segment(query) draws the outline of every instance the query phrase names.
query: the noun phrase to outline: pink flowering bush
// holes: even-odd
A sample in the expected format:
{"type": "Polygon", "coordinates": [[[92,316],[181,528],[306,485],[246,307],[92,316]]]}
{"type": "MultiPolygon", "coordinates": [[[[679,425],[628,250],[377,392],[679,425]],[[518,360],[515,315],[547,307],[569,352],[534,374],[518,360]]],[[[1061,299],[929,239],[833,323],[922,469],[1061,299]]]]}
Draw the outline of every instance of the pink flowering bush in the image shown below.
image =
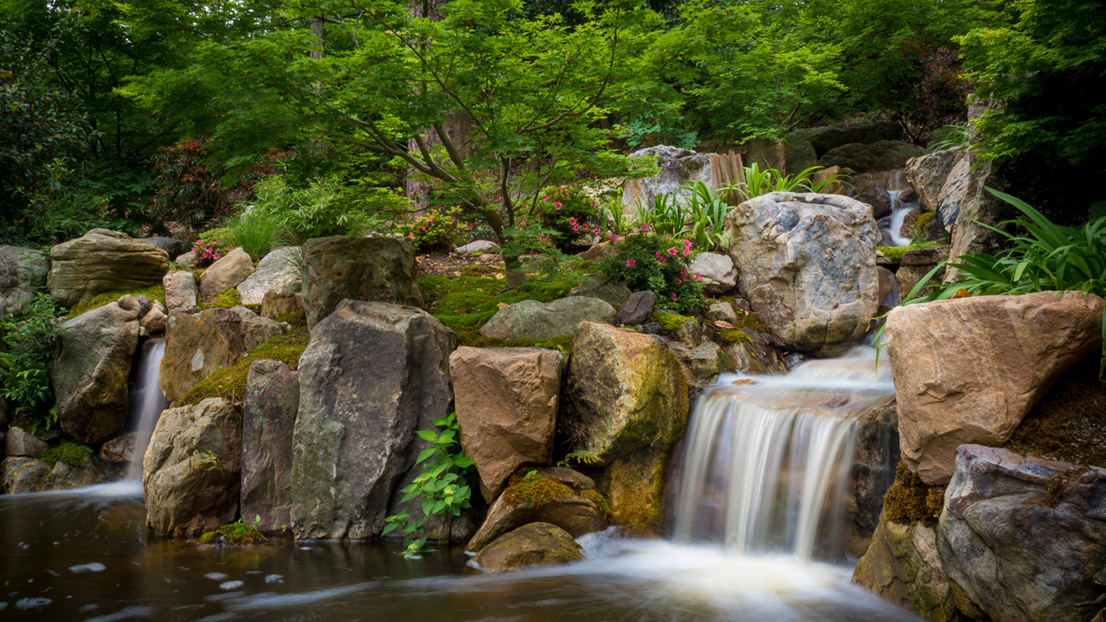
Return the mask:
{"type": "Polygon", "coordinates": [[[657,295],[657,307],[683,312],[688,312],[694,309],[701,299],[702,285],[700,275],[689,272],[688,263],[692,255],[692,243],[688,240],[674,240],[665,236],[647,235],[630,235],[617,242],[619,256],[606,258],[600,265],[600,272],[612,280],[624,282],[633,291],[653,290],[657,295]]]}
{"type": "Polygon", "coordinates": [[[463,212],[460,207],[446,208],[436,208],[418,216],[413,220],[401,226],[398,231],[414,244],[416,252],[423,253],[438,251],[447,252],[452,250],[463,234],[471,231],[475,226],[463,217],[463,212]]]}
{"type": "Polygon", "coordinates": [[[562,249],[583,244],[588,234],[601,235],[603,230],[598,201],[591,197],[575,186],[545,187],[539,195],[534,215],[542,227],[552,231],[555,243],[562,249]]]}
{"type": "Polygon", "coordinates": [[[235,248],[228,243],[228,231],[222,227],[204,232],[195,242],[192,249],[196,256],[196,266],[204,269],[231,251],[235,248]]]}

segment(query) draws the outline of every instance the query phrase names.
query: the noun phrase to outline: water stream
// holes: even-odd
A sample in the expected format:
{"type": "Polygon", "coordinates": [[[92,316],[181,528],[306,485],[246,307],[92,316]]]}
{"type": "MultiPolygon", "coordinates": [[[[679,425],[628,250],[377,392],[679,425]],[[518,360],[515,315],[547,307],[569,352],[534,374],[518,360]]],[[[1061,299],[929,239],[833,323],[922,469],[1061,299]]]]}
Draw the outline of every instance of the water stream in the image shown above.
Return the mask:
{"type": "Polygon", "coordinates": [[[165,339],[152,339],[145,342],[136,363],[137,370],[130,394],[128,405],[128,424],[136,429],[136,436],[133,451],[133,458],[128,466],[125,479],[132,481],[140,481],[142,476],[142,463],[145,452],[162,411],[169,406],[161,391],[159,383],[159,371],[165,348],[165,339]]]}
{"type": "Polygon", "coordinates": [[[918,203],[901,201],[902,190],[889,190],[892,208],[891,215],[881,220],[880,225],[886,237],[890,238],[895,246],[908,246],[912,241],[912,237],[902,235],[902,228],[908,213],[919,209],[918,203]]]}

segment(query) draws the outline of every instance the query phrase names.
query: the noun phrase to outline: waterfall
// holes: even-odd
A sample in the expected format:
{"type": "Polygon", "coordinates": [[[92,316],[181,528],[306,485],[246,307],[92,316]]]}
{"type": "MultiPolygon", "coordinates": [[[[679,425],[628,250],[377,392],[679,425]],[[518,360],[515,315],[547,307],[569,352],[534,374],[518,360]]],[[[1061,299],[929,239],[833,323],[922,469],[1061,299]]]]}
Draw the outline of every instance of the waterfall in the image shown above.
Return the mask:
{"type": "Polygon", "coordinates": [[[128,405],[128,420],[137,429],[131,461],[127,468],[126,481],[140,481],[142,476],[142,466],[144,454],[162,411],[169,406],[159,386],[159,370],[165,347],[165,339],[152,339],[144,343],[137,364],[137,370],[130,394],[128,405]]]}
{"type": "Polygon", "coordinates": [[[804,561],[816,558],[841,558],[844,550],[844,503],[848,490],[848,474],[854,454],[858,418],[871,409],[889,402],[895,392],[886,363],[877,374],[873,348],[859,347],[838,359],[807,361],[785,376],[726,376],[697,399],[686,442],[686,455],[675,515],[675,538],[683,542],[721,542],[728,550],[742,554],[785,553],[804,561]]]}
{"type": "Polygon", "coordinates": [[[885,226],[881,227],[893,242],[895,246],[908,246],[912,241],[911,236],[902,236],[901,231],[906,218],[909,213],[918,209],[917,203],[909,203],[903,202],[900,198],[903,190],[890,190],[888,193],[891,199],[891,215],[881,220],[880,224],[885,226]]]}

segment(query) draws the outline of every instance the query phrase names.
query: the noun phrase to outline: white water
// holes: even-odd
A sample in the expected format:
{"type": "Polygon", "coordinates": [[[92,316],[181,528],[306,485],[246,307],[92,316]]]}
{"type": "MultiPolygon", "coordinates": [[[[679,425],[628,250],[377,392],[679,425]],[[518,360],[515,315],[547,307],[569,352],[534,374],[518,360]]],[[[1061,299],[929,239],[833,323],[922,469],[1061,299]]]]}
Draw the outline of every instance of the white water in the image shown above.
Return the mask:
{"type": "Polygon", "coordinates": [[[888,192],[891,198],[892,210],[891,214],[886,220],[890,225],[885,229],[896,246],[908,246],[912,241],[912,237],[901,235],[901,231],[907,215],[918,208],[917,204],[911,203],[905,203],[900,200],[902,190],[892,190],[888,192]]]}
{"type": "Polygon", "coordinates": [[[165,347],[165,341],[161,339],[147,341],[143,346],[137,365],[138,369],[129,399],[128,421],[137,423],[137,430],[131,462],[127,467],[126,481],[140,481],[142,476],[142,465],[144,454],[161,413],[169,405],[162,394],[159,384],[159,370],[165,347]]]}
{"type": "Polygon", "coordinates": [[[877,374],[873,348],[855,348],[840,359],[807,361],[785,376],[725,376],[698,399],[687,436],[687,450],[676,513],[675,535],[678,542],[721,542],[729,550],[743,555],[784,554],[805,562],[815,558],[837,559],[844,555],[843,507],[855,445],[857,419],[868,410],[890,401],[894,391],[887,365],[877,374]]]}

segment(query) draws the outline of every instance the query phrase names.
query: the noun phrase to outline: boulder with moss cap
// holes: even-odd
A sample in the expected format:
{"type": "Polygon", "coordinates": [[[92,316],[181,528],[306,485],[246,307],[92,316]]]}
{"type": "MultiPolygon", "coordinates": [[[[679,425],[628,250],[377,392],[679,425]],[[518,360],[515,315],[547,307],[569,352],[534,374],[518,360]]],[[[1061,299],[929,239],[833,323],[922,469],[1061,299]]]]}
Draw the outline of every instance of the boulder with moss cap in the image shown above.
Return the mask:
{"type": "Polygon", "coordinates": [[[69,307],[107,291],[140,289],[161,282],[169,267],[169,257],[163,250],[149,243],[129,237],[125,234],[103,229],[93,229],[81,237],[52,247],[50,253],[52,263],[46,283],[50,293],[61,305],[69,307]]]}

